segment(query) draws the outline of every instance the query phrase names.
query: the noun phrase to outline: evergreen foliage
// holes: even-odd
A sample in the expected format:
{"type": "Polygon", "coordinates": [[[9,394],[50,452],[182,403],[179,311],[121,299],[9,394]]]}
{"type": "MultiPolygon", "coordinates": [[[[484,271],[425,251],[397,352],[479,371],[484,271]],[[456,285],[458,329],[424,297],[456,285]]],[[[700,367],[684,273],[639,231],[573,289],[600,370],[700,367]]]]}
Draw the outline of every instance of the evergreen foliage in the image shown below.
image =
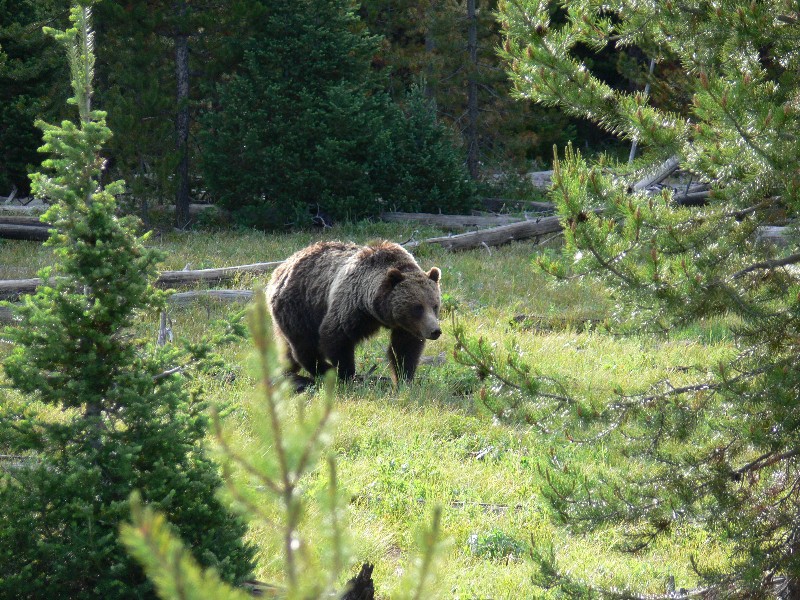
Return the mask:
{"type": "Polygon", "coordinates": [[[369,64],[378,40],[366,32],[346,0],[327,0],[320,2],[279,0],[266,5],[261,28],[246,44],[243,68],[220,88],[217,106],[206,115],[201,140],[203,148],[203,168],[208,188],[225,207],[234,211],[239,221],[250,226],[281,227],[288,223],[304,224],[310,221],[309,207],[337,218],[371,216],[389,208],[403,209],[410,194],[420,199],[433,195],[443,212],[452,212],[471,205],[471,186],[451,185],[463,171],[454,148],[440,141],[427,145],[425,138],[442,140],[442,130],[428,117],[405,118],[382,90],[380,80],[369,64]],[[430,158],[448,166],[446,172],[425,171],[422,161],[430,158]],[[413,126],[429,128],[421,131],[403,131],[413,126]],[[388,164],[392,167],[388,174],[383,171],[388,164]],[[414,157],[414,163],[400,162],[414,157]]]}
{"type": "MultiPolygon", "coordinates": [[[[251,573],[253,550],[242,542],[245,525],[222,506],[214,495],[221,482],[216,465],[207,457],[202,447],[206,426],[201,390],[187,391],[185,378],[168,367],[189,357],[177,349],[157,349],[135,337],[131,327],[136,316],[162,307],[163,295],[152,287],[159,255],[134,234],[134,221],[115,217],[115,196],[124,190],[120,180],[103,187],[98,183],[104,164],[99,152],[111,135],[103,112],[91,109],[94,57],[89,5],[72,8],[70,29],[50,32],[68,49],[74,95],[69,101],[79,108],[79,124],[65,120],[60,126],[37,122],[44,132],[44,151],[52,155],[32,178],[35,195],[54,203],[43,218],[54,226],[49,245],[53,248],[58,265],[40,273],[46,283],[17,310],[22,324],[5,331],[15,347],[4,365],[5,376],[25,398],[8,397],[0,410],[0,435],[6,452],[19,456],[18,463],[0,472],[0,597],[131,598],[154,597],[151,585],[117,540],[118,526],[129,513],[129,495],[139,489],[143,499],[165,513],[203,565],[214,566],[222,579],[236,583],[251,573]]],[[[196,347],[195,359],[208,354],[208,347],[196,347]]]]}
{"type": "MultiPolygon", "coordinates": [[[[555,165],[552,196],[565,223],[566,251],[562,259],[543,258],[538,264],[558,277],[592,275],[605,282],[618,305],[614,317],[630,331],[672,333],[703,319],[724,318],[740,353],[711,372],[641,390],[623,390],[607,401],[578,396],[512,355],[504,357],[459,331],[459,359],[504,382],[499,393],[486,392],[501,413],[513,407],[552,432],[589,443],[601,443],[630,457],[634,464],[616,469],[582,465],[543,465],[549,481],[544,491],[556,516],[578,531],[591,531],[617,522],[631,533],[626,546],[633,551],[649,547],[656,539],[699,521],[731,546],[732,570],[713,573],[698,556],[696,569],[724,597],[767,595],[779,575],[787,577],[790,595],[800,590],[800,558],[797,525],[800,521],[800,411],[797,406],[800,305],[796,225],[787,229],[787,246],[768,246],[757,241],[759,227],[797,215],[800,148],[795,135],[800,119],[797,42],[800,24],[795,5],[779,0],[757,3],[729,0],[717,4],[664,2],[649,4],[582,0],[568,4],[566,21],[558,26],[550,20],[551,6],[543,0],[507,0],[501,8],[507,38],[504,48],[518,95],[590,119],[627,140],[637,140],[653,163],[675,155],[694,179],[710,183],[713,194],[702,207],[678,206],[667,191],[653,196],[628,191],[626,180],[612,174],[607,163],[592,164],[571,149],[555,165]],[[600,50],[609,45],[640,48],[662,60],[675,60],[684,68],[691,104],[682,108],[685,116],[651,107],[643,94],[616,91],[597,78],[577,55],[579,48],[600,50]]],[[[539,582],[577,596],[593,594],[592,588],[561,572],[552,553],[539,549],[539,582]]]]}
{"type": "Polygon", "coordinates": [[[175,140],[176,93],[174,51],[166,51],[171,44],[168,34],[176,29],[173,2],[132,3],[109,0],[98,3],[96,8],[97,42],[106,50],[98,57],[97,74],[98,88],[97,103],[108,113],[109,127],[116,133],[103,150],[110,158],[109,174],[126,180],[128,193],[141,205],[169,202],[174,198],[176,165],[178,161],[175,140]]]}
{"type": "Polygon", "coordinates": [[[456,214],[466,212],[473,207],[475,188],[464,167],[462,154],[458,149],[451,130],[437,118],[435,106],[424,94],[420,87],[412,86],[400,108],[396,105],[390,106],[389,127],[376,139],[370,164],[373,193],[377,193],[389,209],[413,212],[450,213],[456,214]]]}
{"type": "MultiPolygon", "coordinates": [[[[176,98],[176,72],[175,37],[181,33],[188,35],[190,76],[189,103],[191,134],[196,132],[195,118],[198,105],[207,102],[222,73],[233,71],[241,60],[240,40],[259,22],[260,3],[256,0],[211,0],[185,3],[183,11],[177,10],[174,0],[163,0],[140,3],[117,0],[105,0],[96,6],[97,40],[106,51],[98,58],[97,73],[98,87],[97,102],[108,114],[109,126],[116,133],[103,151],[111,158],[110,173],[127,181],[129,195],[146,216],[148,205],[171,204],[175,196],[177,166],[179,158],[176,148],[176,114],[179,108],[176,98]]],[[[197,186],[196,197],[202,188],[196,163],[197,144],[191,143],[189,161],[191,182],[197,186]]]]}
{"type": "Polygon", "coordinates": [[[477,41],[477,65],[471,65],[468,50],[468,9],[465,0],[443,2],[439,0],[366,0],[361,2],[359,12],[370,31],[384,37],[380,52],[373,60],[373,65],[387,71],[391,96],[401,104],[409,90],[422,81],[426,97],[433,101],[439,118],[461,135],[465,135],[468,121],[467,98],[468,78],[473,77],[478,83],[478,109],[477,134],[480,158],[484,171],[495,168],[529,168],[529,162],[550,163],[553,143],[561,145],[576,137],[575,123],[561,111],[525,103],[515,102],[510,96],[510,80],[501,63],[496,50],[501,41],[500,27],[496,18],[497,0],[478,0],[476,17],[477,41]]]}
{"type": "Polygon", "coordinates": [[[62,116],[65,101],[69,94],[67,82],[59,77],[66,65],[63,53],[51,37],[43,35],[42,24],[66,23],[66,2],[58,0],[2,0],[0,4],[0,195],[8,195],[15,186],[18,190],[17,197],[28,197],[30,185],[28,174],[40,160],[36,150],[41,140],[40,131],[33,125],[36,119],[54,120],[62,116]]]}

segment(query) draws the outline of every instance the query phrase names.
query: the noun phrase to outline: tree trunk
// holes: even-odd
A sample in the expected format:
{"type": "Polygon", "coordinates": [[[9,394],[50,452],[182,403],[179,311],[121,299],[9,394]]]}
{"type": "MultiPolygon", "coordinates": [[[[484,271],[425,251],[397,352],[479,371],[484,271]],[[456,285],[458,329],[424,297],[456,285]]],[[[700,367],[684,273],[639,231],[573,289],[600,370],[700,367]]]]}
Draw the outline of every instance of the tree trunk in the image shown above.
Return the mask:
{"type": "Polygon", "coordinates": [[[426,26],[424,40],[424,46],[427,57],[425,70],[424,95],[429,101],[433,102],[435,98],[434,90],[432,82],[435,74],[433,53],[435,49],[435,41],[433,35],[433,28],[435,13],[432,1],[425,10],[425,18],[426,26]]]}
{"type": "Polygon", "coordinates": [[[180,16],[179,31],[175,38],[176,54],[177,107],[176,128],[176,146],[179,158],[176,175],[177,181],[175,225],[179,228],[184,228],[190,223],[189,204],[189,153],[188,149],[189,133],[189,63],[188,40],[185,21],[187,9],[185,0],[178,0],[178,12],[180,16]]]}
{"type": "Polygon", "coordinates": [[[467,110],[467,137],[468,149],[467,164],[470,175],[473,179],[477,179],[479,174],[478,168],[479,158],[478,133],[478,93],[477,72],[478,68],[477,53],[477,23],[476,0],[467,0],[468,20],[468,42],[469,64],[467,110]]]}

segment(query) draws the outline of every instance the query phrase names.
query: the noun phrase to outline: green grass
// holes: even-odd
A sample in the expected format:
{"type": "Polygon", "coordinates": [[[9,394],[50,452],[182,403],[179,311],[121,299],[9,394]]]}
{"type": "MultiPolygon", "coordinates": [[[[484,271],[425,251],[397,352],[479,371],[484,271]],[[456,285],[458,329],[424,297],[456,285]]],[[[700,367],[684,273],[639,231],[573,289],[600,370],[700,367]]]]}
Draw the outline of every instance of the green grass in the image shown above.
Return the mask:
{"type": "MultiPolygon", "coordinates": [[[[725,562],[724,548],[709,533],[688,525],[648,552],[631,555],[612,550],[625,532],[612,528],[588,536],[572,535],[552,523],[541,493],[542,481],[536,466],[551,461],[553,456],[583,464],[588,469],[619,468],[625,462],[602,444],[574,444],[562,435],[544,435],[537,426],[497,420],[478,399],[482,384],[470,370],[453,362],[452,319],[459,319],[474,337],[482,336],[504,350],[512,342],[538,371],[562,379],[595,403],[607,402],[616,387],[637,392],[668,376],[676,385],[691,379],[695,367],[701,370],[734,352],[723,323],[701,324],[670,339],[612,337],[599,328],[584,328],[587,319],[603,319],[612,307],[601,291],[585,281],[559,285],[531,266],[536,249],[525,243],[452,254],[437,248],[420,248],[415,254],[423,269],[440,266],[445,297],[444,336],[426,347],[429,357],[445,353],[445,364],[421,366],[416,384],[395,390],[386,382],[385,333],[359,347],[356,369],[361,373],[376,367],[368,382],[339,387],[336,403],[337,417],[331,444],[337,456],[341,486],[350,499],[350,516],[356,559],[376,563],[374,577],[382,597],[397,586],[415,548],[414,532],[436,506],[442,507],[443,534],[450,541],[439,557],[438,577],[442,598],[510,598],[548,597],[530,583],[532,567],[525,554],[532,540],[550,542],[568,572],[607,587],[629,587],[645,592],[663,592],[671,574],[679,587],[692,587],[696,581],[689,565],[689,555],[700,555],[712,564],[725,562]]],[[[279,260],[318,238],[362,241],[383,238],[397,241],[439,234],[436,230],[384,224],[358,224],[316,232],[284,234],[194,232],[153,236],[149,243],[166,251],[163,269],[201,268],[279,260]]],[[[223,350],[236,377],[204,381],[210,401],[230,407],[226,421],[244,443],[251,431],[244,411],[237,409],[256,392],[249,368],[250,344],[243,342],[223,350]]],[[[31,277],[51,260],[49,250],[31,242],[1,242],[0,247],[0,279],[31,277]]],[[[211,304],[174,309],[172,315],[176,335],[198,339],[216,319],[236,311],[236,307],[211,304]]],[[[269,582],[281,579],[267,529],[260,525],[254,526],[251,539],[262,547],[256,577],[269,582]]],[[[244,277],[226,286],[247,289],[264,285],[268,277],[244,277]]],[[[138,333],[156,337],[157,317],[143,315],[138,333]]],[[[0,358],[9,350],[0,344],[0,358]]]]}

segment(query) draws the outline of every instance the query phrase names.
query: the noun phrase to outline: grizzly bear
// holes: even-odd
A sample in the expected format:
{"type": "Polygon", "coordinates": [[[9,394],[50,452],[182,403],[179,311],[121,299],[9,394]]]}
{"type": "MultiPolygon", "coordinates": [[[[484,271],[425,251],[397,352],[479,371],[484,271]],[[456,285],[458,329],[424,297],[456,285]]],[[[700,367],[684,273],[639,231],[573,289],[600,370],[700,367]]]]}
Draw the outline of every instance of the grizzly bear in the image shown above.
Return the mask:
{"type": "Polygon", "coordinates": [[[312,377],[336,367],[339,379],[350,380],[355,376],[355,346],[384,327],[391,329],[388,359],[393,381],[412,381],[427,339],[435,340],[440,337],[439,312],[441,300],[439,283],[441,272],[435,267],[423,272],[410,253],[397,244],[384,241],[365,246],[339,242],[316,243],[294,254],[276,269],[267,288],[267,299],[277,337],[285,342],[289,369],[297,384],[311,381],[298,375],[302,366],[312,377]]]}

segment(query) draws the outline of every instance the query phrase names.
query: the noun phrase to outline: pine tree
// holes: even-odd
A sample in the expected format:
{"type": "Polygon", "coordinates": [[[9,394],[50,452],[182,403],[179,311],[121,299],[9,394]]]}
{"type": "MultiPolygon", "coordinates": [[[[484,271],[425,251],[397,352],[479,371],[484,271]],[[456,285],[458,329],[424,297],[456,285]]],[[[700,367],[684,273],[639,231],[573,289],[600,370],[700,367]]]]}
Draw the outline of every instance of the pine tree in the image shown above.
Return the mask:
{"type": "MultiPolygon", "coordinates": [[[[519,97],[562,108],[575,116],[591,119],[628,141],[637,140],[652,163],[674,156],[693,178],[713,186],[705,206],[681,206],[667,190],[653,196],[628,190],[629,179],[614,174],[613,163],[590,163],[571,149],[555,166],[552,196],[565,223],[565,258],[539,261],[553,275],[586,274],[599,278],[617,301],[616,319],[635,331],[668,333],[707,317],[725,318],[739,355],[694,382],[678,386],[667,382],[651,390],[622,390],[603,407],[553,388],[549,380],[512,357],[504,367],[489,351],[460,334],[462,360],[481,366],[483,373],[501,373],[536,400],[535,410],[552,431],[575,426],[575,419],[596,430],[604,443],[635,459],[636,468],[605,476],[580,465],[548,471],[546,494],[556,513],[578,530],[593,530],[609,523],[623,524],[631,534],[628,548],[643,549],[683,524],[700,522],[731,545],[730,568],[716,573],[698,557],[696,569],[724,597],[766,595],[778,576],[786,575],[791,595],[800,591],[800,451],[800,407],[797,402],[800,346],[800,288],[794,267],[799,261],[796,224],[788,227],[787,246],[771,246],[758,242],[758,227],[797,215],[800,148],[795,135],[800,120],[797,6],[782,0],[702,2],[570,2],[564,24],[552,23],[549,3],[540,0],[507,0],[501,7],[507,39],[504,48],[519,97]],[[614,91],[576,57],[587,48],[598,51],[609,45],[640,48],[647,55],[682,65],[691,103],[682,109],[686,117],[651,107],[645,94],[614,91]]],[[[591,591],[559,571],[550,552],[540,553],[540,581],[576,596],[591,591]]]]}
{"type": "MultiPolygon", "coordinates": [[[[208,188],[224,207],[231,209],[242,224],[260,227],[281,227],[288,223],[303,224],[310,223],[309,207],[337,218],[357,218],[376,214],[388,208],[402,209],[403,197],[382,185],[385,164],[394,164],[394,172],[404,177],[420,165],[416,162],[397,161],[414,156],[413,151],[395,150],[408,139],[404,129],[409,123],[383,90],[383,80],[370,66],[379,39],[366,32],[348,0],[276,0],[266,4],[261,27],[246,43],[242,70],[220,86],[218,102],[204,117],[201,139],[203,170],[208,188]]],[[[473,194],[469,186],[447,187],[453,172],[432,174],[423,181],[417,178],[416,195],[423,198],[437,186],[442,211],[471,204],[473,194]]],[[[458,174],[461,166],[450,161],[458,174]]],[[[456,151],[438,146],[453,155],[456,151]]]]}
{"type": "MultiPolygon", "coordinates": [[[[185,3],[168,0],[139,3],[122,0],[105,0],[96,6],[97,41],[106,50],[97,61],[98,105],[108,112],[109,125],[115,134],[104,151],[110,159],[110,176],[125,178],[129,188],[129,197],[139,205],[125,208],[139,209],[147,217],[149,206],[175,203],[178,195],[185,201],[187,191],[194,198],[203,186],[197,183],[199,175],[196,165],[196,144],[176,144],[176,128],[179,112],[183,117],[183,133],[195,136],[197,107],[209,101],[211,91],[222,73],[231,73],[242,59],[238,40],[257,24],[260,5],[257,0],[209,0],[185,3]],[[182,51],[182,74],[188,76],[188,98],[176,98],[178,86],[177,46],[188,48],[188,54],[182,51]],[[182,158],[186,168],[178,173],[182,158]]],[[[184,216],[176,226],[183,227],[187,224],[184,216]]]]}
{"type": "Polygon", "coordinates": [[[46,283],[17,310],[22,324],[5,332],[15,346],[4,366],[5,376],[22,397],[9,395],[0,410],[0,438],[9,454],[19,455],[18,463],[0,472],[0,597],[95,598],[153,598],[153,588],[118,540],[118,527],[128,515],[130,492],[138,489],[144,501],[165,512],[201,564],[215,567],[221,579],[236,583],[250,574],[253,550],[242,541],[245,525],[221,505],[215,494],[221,482],[216,465],[205,455],[202,444],[207,426],[201,392],[188,393],[183,376],[168,368],[181,358],[176,350],[158,350],[133,336],[134,318],[160,308],[164,296],[152,287],[159,255],[134,234],[134,221],[116,217],[115,195],[123,191],[123,181],[99,185],[103,164],[100,151],[111,135],[103,112],[92,108],[94,54],[89,5],[83,4],[71,9],[72,28],[62,31],[49,30],[67,49],[79,122],[64,121],[60,126],[37,123],[44,130],[44,150],[52,155],[32,178],[35,194],[53,204],[43,218],[54,226],[48,245],[54,250],[57,265],[40,273],[46,283]]]}

